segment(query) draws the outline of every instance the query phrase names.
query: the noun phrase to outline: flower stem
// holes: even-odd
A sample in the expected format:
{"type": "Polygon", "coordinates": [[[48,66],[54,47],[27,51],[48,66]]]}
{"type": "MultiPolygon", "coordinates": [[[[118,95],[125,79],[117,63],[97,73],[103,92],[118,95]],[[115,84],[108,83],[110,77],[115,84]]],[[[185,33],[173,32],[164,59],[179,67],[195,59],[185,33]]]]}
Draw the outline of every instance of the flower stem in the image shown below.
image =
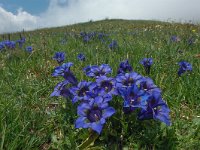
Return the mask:
{"type": "Polygon", "coordinates": [[[90,143],[91,145],[94,141],[95,143],[95,141],[98,137],[99,135],[94,131],[92,131],[89,137],[80,145],[77,147],[81,150],[83,150],[89,146],[90,146],[90,143]]]}

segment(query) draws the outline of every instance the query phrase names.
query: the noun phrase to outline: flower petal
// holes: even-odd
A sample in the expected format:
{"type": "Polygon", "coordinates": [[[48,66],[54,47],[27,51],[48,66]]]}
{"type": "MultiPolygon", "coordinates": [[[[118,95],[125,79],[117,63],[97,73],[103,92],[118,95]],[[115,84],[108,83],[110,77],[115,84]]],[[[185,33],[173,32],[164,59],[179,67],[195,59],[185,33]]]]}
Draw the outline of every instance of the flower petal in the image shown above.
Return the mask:
{"type": "Polygon", "coordinates": [[[103,126],[100,122],[94,122],[91,124],[91,128],[99,134],[101,133],[103,126]]]}
{"type": "Polygon", "coordinates": [[[85,116],[88,114],[86,114],[89,108],[90,109],[91,108],[89,104],[87,103],[83,103],[79,105],[77,109],[77,114],[80,116],[85,116]]]}
{"type": "Polygon", "coordinates": [[[116,112],[114,108],[113,107],[109,107],[105,109],[104,108],[102,116],[103,118],[107,118],[111,116],[116,112]]]}
{"type": "Polygon", "coordinates": [[[75,127],[76,128],[81,128],[82,127],[83,129],[84,126],[86,117],[80,117],[76,120],[75,127]]]}

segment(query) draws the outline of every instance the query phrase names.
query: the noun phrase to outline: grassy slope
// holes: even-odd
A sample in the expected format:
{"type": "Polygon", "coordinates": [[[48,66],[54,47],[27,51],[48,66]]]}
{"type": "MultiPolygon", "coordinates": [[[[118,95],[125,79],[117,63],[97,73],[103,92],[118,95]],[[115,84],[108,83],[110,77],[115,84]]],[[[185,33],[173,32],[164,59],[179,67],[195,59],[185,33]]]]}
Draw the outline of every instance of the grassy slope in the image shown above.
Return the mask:
{"type": "MultiPolygon", "coordinates": [[[[51,77],[52,70],[58,64],[51,58],[56,51],[65,51],[67,55],[67,61],[74,62],[73,70],[79,80],[86,79],[81,70],[89,64],[95,64],[108,63],[113,69],[113,77],[120,62],[128,58],[135,71],[141,74],[144,74],[142,66],[138,62],[145,57],[153,57],[154,63],[150,76],[163,91],[163,97],[167,102],[171,110],[171,117],[173,125],[170,127],[165,127],[162,123],[159,128],[147,127],[148,123],[144,122],[139,128],[137,123],[132,133],[126,140],[126,145],[136,148],[153,149],[196,149],[200,147],[199,143],[200,137],[200,110],[200,59],[193,56],[199,53],[200,41],[200,26],[173,24],[149,21],[106,20],[102,21],[78,24],[59,28],[45,29],[23,33],[27,40],[25,45],[32,45],[34,49],[32,54],[26,53],[23,49],[7,50],[0,53],[0,143],[1,149],[45,149],[49,147],[61,149],[75,147],[85,138],[85,132],[81,130],[75,130],[73,124],[75,116],[72,111],[68,114],[64,111],[70,110],[72,106],[68,103],[69,107],[63,108],[65,101],[59,98],[50,98],[49,96],[55,85],[62,79],[56,79],[51,77]],[[96,39],[86,44],[83,43],[81,38],[78,36],[81,31],[95,31],[99,32],[110,33],[110,38],[117,40],[119,44],[119,48],[114,51],[110,51],[107,45],[102,43],[96,39]],[[178,61],[185,60],[193,64],[193,73],[189,75],[185,75],[177,79],[178,61]],[[86,61],[82,63],[77,60],[77,53],[83,52],[86,56],[86,61]],[[171,43],[169,38],[173,35],[178,35],[182,40],[177,43],[171,43]],[[196,43],[191,46],[186,45],[188,37],[195,37],[196,43]],[[67,43],[63,45],[59,42],[66,37],[67,43]],[[183,53],[177,51],[182,49],[183,53]]],[[[15,40],[19,38],[19,33],[11,34],[11,40],[15,40]]],[[[99,140],[100,144],[104,142],[109,145],[109,139],[103,141],[99,140]]],[[[0,38],[0,41],[4,39],[0,38]]]]}

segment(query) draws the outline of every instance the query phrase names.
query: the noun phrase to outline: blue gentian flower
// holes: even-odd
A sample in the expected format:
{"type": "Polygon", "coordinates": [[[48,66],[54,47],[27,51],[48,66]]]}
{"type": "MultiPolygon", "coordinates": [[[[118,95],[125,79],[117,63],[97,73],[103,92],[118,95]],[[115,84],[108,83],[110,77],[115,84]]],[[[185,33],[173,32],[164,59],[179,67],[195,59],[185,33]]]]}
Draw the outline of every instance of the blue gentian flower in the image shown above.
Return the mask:
{"type": "Polygon", "coordinates": [[[153,59],[151,58],[144,58],[139,62],[144,66],[151,66],[153,63],[153,59]]]}
{"type": "Polygon", "coordinates": [[[148,101],[148,105],[147,109],[142,109],[138,115],[138,119],[140,120],[149,119],[161,120],[160,121],[165,123],[167,125],[171,125],[169,114],[170,111],[168,107],[164,101],[163,101],[161,96],[160,93],[154,92],[151,97],[148,101]]]}
{"type": "Polygon", "coordinates": [[[14,49],[16,45],[16,43],[17,42],[13,41],[5,40],[7,41],[3,41],[3,43],[6,47],[10,49],[14,49]]]}
{"type": "Polygon", "coordinates": [[[124,103],[123,108],[125,113],[129,113],[133,111],[137,108],[140,108],[145,110],[147,109],[147,105],[149,97],[149,93],[148,95],[144,90],[139,89],[134,83],[131,87],[129,87],[126,89],[123,88],[119,89],[119,92],[123,99],[124,99],[124,103]]]}
{"type": "Polygon", "coordinates": [[[89,67],[89,66],[84,69],[87,76],[91,77],[95,77],[98,78],[99,76],[103,76],[108,74],[112,72],[112,71],[111,67],[107,64],[103,64],[99,66],[95,65],[89,67]],[[87,68],[87,72],[86,70],[87,68]]]}
{"type": "Polygon", "coordinates": [[[0,51],[5,48],[4,44],[1,42],[0,43],[0,51]]]}
{"type": "Polygon", "coordinates": [[[72,100],[73,104],[74,103],[80,100],[87,100],[88,96],[87,97],[87,92],[91,91],[92,90],[93,90],[92,82],[81,81],[77,86],[73,87],[70,88],[71,93],[75,96],[74,97],[72,100]]]}
{"type": "Polygon", "coordinates": [[[10,41],[9,40],[5,40],[1,42],[5,47],[8,47],[10,43],[10,41]]]}
{"type": "Polygon", "coordinates": [[[116,80],[113,78],[108,77],[104,76],[100,76],[100,77],[96,79],[97,86],[100,88],[97,88],[97,93],[100,95],[108,94],[111,95],[118,95],[118,92],[116,88],[116,80]]]}
{"type": "Polygon", "coordinates": [[[25,37],[20,38],[22,39],[16,41],[16,43],[18,43],[20,48],[22,48],[22,47],[26,40],[25,37]]]}
{"type": "Polygon", "coordinates": [[[90,32],[89,35],[91,37],[95,37],[97,33],[95,32],[90,32]]]}
{"type": "Polygon", "coordinates": [[[83,37],[86,35],[86,32],[80,32],[80,36],[83,37]]]}
{"type": "Polygon", "coordinates": [[[105,35],[104,33],[99,33],[98,36],[98,37],[101,41],[105,35]]]}
{"type": "Polygon", "coordinates": [[[90,41],[90,36],[89,35],[85,35],[83,38],[83,41],[87,43],[88,42],[90,41]]]}
{"type": "Polygon", "coordinates": [[[87,97],[85,101],[83,102],[90,102],[92,99],[93,101],[96,97],[100,97],[99,96],[103,98],[103,102],[108,102],[112,100],[112,95],[106,94],[102,95],[98,95],[100,94],[96,92],[99,92],[96,90],[97,86],[93,86],[93,90],[90,91],[86,93],[87,97]]]}
{"type": "Polygon", "coordinates": [[[34,50],[33,49],[32,46],[27,46],[25,50],[30,53],[34,50]]]}
{"type": "Polygon", "coordinates": [[[109,34],[102,33],[98,33],[98,38],[101,39],[104,37],[107,37],[108,35],[109,34]]]}
{"type": "Polygon", "coordinates": [[[85,61],[85,55],[81,53],[79,54],[78,54],[77,58],[79,59],[77,60],[84,61],[85,61]]]}
{"type": "Polygon", "coordinates": [[[98,33],[98,38],[101,42],[105,42],[105,37],[109,36],[108,35],[103,33],[98,33]]]}
{"type": "Polygon", "coordinates": [[[53,55],[53,59],[57,61],[59,65],[60,64],[63,62],[64,62],[65,58],[65,52],[56,52],[54,56],[53,55]]]}
{"type": "Polygon", "coordinates": [[[174,35],[172,36],[171,37],[171,41],[174,42],[179,42],[181,40],[178,36],[174,35]]]}
{"type": "Polygon", "coordinates": [[[96,74],[98,78],[99,72],[98,74],[99,70],[99,66],[98,65],[94,65],[92,66],[88,66],[83,69],[85,73],[88,77],[96,77],[96,74]]]}
{"type": "Polygon", "coordinates": [[[65,63],[60,66],[59,66],[55,68],[53,74],[52,72],[52,76],[57,77],[57,76],[61,76],[63,77],[69,82],[74,85],[77,85],[78,82],[76,78],[70,70],[70,67],[74,64],[70,62],[66,63],[65,63]]]}
{"type": "Polygon", "coordinates": [[[117,74],[118,72],[118,74],[122,73],[131,72],[133,70],[131,66],[128,61],[129,60],[124,60],[126,61],[122,61],[119,66],[117,74]]]}
{"type": "Polygon", "coordinates": [[[83,41],[87,43],[88,42],[97,34],[94,32],[87,33],[85,32],[81,32],[80,35],[83,39],[83,41]]]}
{"type": "Polygon", "coordinates": [[[73,97],[73,96],[69,89],[66,87],[69,83],[67,80],[65,80],[57,84],[50,96],[52,97],[53,96],[62,96],[66,98],[68,98],[68,96],[71,100],[73,97]]]}
{"type": "Polygon", "coordinates": [[[89,65],[88,67],[87,65],[84,69],[83,67],[83,72],[87,75],[91,70],[91,66],[89,65]]]}
{"type": "Polygon", "coordinates": [[[179,76],[181,76],[184,72],[188,71],[192,71],[192,65],[188,62],[184,61],[180,61],[182,62],[179,62],[179,66],[180,66],[178,73],[179,76]]]}
{"type": "Polygon", "coordinates": [[[116,87],[119,88],[125,88],[130,87],[139,80],[143,78],[142,76],[135,72],[130,72],[132,73],[119,74],[116,78],[116,87]]]}
{"type": "Polygon", "coordinates": [[[146,74],[150,75],[148,74],[150,74],[150,69],[153,63],[153,59],[151,58],[144,58],[139,62],[144,66],[146,74]]]}
{"type": "Polygon", "coordinates": [[[109,45],[109,48],[113,50],[114,49],[118,47],[117,41],[113,40],[112,41],[109,45]]]}
{"type": "Polygon", "coordinates": [[[73,64],[72,62],[67,62],[69,63],[65,63],[60,66],[56,67],[53,74],[51,75],[55,77],[56,76],[64,76],[64,73],[68,71],[70,71],[70,67],[74,65],[73,64]]]}
{"type": "Polygon", "coordinates": [[[159,89],[154,83],[152,79],[147,77],[143,77],[137,81],[136,84],[140,89],[145,91],[150,94],[153,94],[151,93],[156,92],[161,93],[160,87],[159,89]]]}
{"type": "Polygon", "coordinates": [[[83,103],[79,105],[77,109],[77,113],[79,116],[80,117],[76,120],[75,127],[78,128],[90,128],[95,131],[99,134],[101,133],[103,126],[106,122],[106,120],[107,118],[112,116],[115,112],[115,110],[113,107],[109,107],[108,103],[103,101],[105,100],[101,97],[97,97],[93,100],[92,100],[88,103],[83,103]]]}
{"type": "Polygon", "coordinates": [[[14,41],[10,41],[10,45],[9,48],[14,49],[16,45],[16,42],[14,41]]]}

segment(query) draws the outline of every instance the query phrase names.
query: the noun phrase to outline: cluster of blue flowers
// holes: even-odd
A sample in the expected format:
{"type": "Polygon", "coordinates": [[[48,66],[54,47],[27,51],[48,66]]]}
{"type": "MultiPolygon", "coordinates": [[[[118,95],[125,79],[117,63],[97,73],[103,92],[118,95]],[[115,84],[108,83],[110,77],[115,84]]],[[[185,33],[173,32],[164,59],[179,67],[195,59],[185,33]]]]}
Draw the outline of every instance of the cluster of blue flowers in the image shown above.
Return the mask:
{"type": "MultiPolygon", "coordinates": [[[[178,36],[174,35],[172,36],[171,36],[170,40],[171,42],[175,42],[176,43],[181,41],[181,38],[178,36]]],[[[191,37],[187,39],[187,44],[190,46],[194,44],[196,40],[195,37],[191,37]]],[[[183,40],[182,39],[182,41],[183,41],[183,40]]]]}
{"type": "Polygon", "coordinates": [[[99,32],[101,33],[95,32],[90,32],[88,33],[84,32],[80,32],[80,36],[82,37],[84,42],[88,42],[94,38],[96,37],[103,42],[105,42],[105,38],[108,37],[108,34],[103,33],[99,32]]]}
{"type": "Polygon", "coordinates": [[[181,61],[178,63],[180,68],[179,68],[178,72],[178,76],[180,76],[184,73],[188,71],[191,72],[192,70],[192,66],[189,62],[183,61],[181,61]]]}
{"type": "Polygon", "coordinates": [[[60,64],[63,63],[65,59],[65,53],[63,52],[56,52],[54,56],[53,55],[53,59],[57,61],[59,65],[60,64]]]}
{"type": "Polygon", "coordinates": [[[109,48],[112,49],[112,50],[117,48],[118,46],[117,41],[116,40],[112,40],[110,44],[109,43],[109,48]]]}
{"type": "Polygon", "coordinates": [[[24,49],[28,52],[31,53],[33,51],[33,47],[32,46],[28,46],[24,49]]]}
{"type": "Polygon", "coordinates": [[[153,59],[151,58],[143,58],[140,62],[144,67],[146,74],[149,75],[150,73],[150,69],[153,63],[153,59]]]}
{"type": "Polygon", "coordinates": [[[95,32],[85,33],[87,32],[81,32],[80,35],[82,37],[84,42],[89,42],[92,38],[96,36],[97,33],[95,32]]]}
{"type": "Polygon", "coordinates": [[[79,53],[77,57],[79,61],[85,61],[85,55],[82,53],[80,53],[80,55],[79,53]]]}
{"type": "MultiPolygon", "coordinates": [[[[114,96],[121,97],[123,100],[122,107],[124,114],[129,114],[138,110],[137,118],[138,120],[153,119],[161,121],[167,125],[171,125],[169,113],[171,113],[166,103],[162,97],[162,93],[161,89],[156,86],[151,78],[143,76],[134,71],[128,60],[122,61],[119,65],[116,76],[111,78],[112,68],[108,64],[96,65],[90,65],[82,69],[87,77],[93,78],[92,81],[81,81],[79,82],[74,74],[71,69],[74,63],[70,62],[62,64],[65,60],[65,52],[58,52],[54,55],[53,59],[57,61],[60,66],[56,67],[51,75],[55,77],[61,76],[65,79],[57,84],[54,90],[51,94],[51,96],[61,96],[65,98],[70,99],[73,104],[78,103],[77,112],[78,117],[75,123],[75,128],[90,128],[100,134],[106,121],[106,119],[114,115],[117,110],[110,106],[110,101],[114,101],[114,96]]],[[[81,32],[81,36],[84,42],[88,42],[97,35],[99,39],[103,40],[104,34],[98,34],[94,32],[89,33],[81,32]]],[[[192,65],[185,61],[181,61],[179,64],[178,76],[180,76],[184,73],[188,71],[192,71],[192,65]]],[[[153,63],[153,58],[143,58],[140,62],[143,66],[147,76],[150,74],[150,70],[153,63]]],[[[114,49],[118,47],[117,41],[112,40],[109,46],[110,49],[114,49]]],[[[81,53],[76,56],[79,61],[85,61],[85,55],[81,53]]],[[[171,40],[177,42],[181,39],[176,36],[172,36],[171,40]]]]}
{"type": "MultiPolygon", "coordinates": [[[[26,39],[23,37],[22,36],[19,40],[13,41],[9,40],[5,40],[0,42],[0,51],[4,49],[15,49],[18,44],[19,48],[22,48],[25,43],[26,39]]],[[[31,53],[33,49],[32,46],[27,46],[25,49],[26,51],[30,53],[30,51],[31,53]]]]}
{"type": "Polygon", "coordinates": [[[14,41],[7,40],[0,42],[0,50],[1,50],[5,48],[10,49],[14,49],[16,45],[16,42],[14,41]]]}
{"type": "Polygon", "coordinates": [[[180,42],[181,41],[180,37],[176,36],[177,35],[173,35],[172,37],[171,35],[171,41],[174,42],[180,42]]]}
{"type": "Polygon", "coordinates": [[[151,119],[159,120],[170,126],[169,108],[161,96],[162,92],[154,83],[152,79],[143,76],[133,71],[133,70],[127,59],[126,61],[121,62],[118,69],[117,75],[114,77],[109,76],[112,72],[112,68],[107,64],[88,66],[83,69],[83,70],[87,77],[93,78],[93,82],[91,81],[81,81],[79,82],[71,70],[73,63],[69,62],[55,68],[52,74],[53,77],[62,76],[65,80],[57,84],[51,96],[60,96],[71,99],[72,103],[78,103],[77,112],[78,116],[79,116],[75,123],[75,128],[90,128],[100,134],[106,121],[106,119],[114,115],[117,110],[110,106],[110,101],[114,101],[114,96],[122,97],[123,101],[123,110],[126,115],[133,112],[137,109],[139,109],[138,120],[151,119]]]}
{"type": "MultiPolygon", "coordinates": [[[[183,61],[181,61],[177,64],[179,64],[178,76],[180,77],[183,73],[187,72],[191,72],[192,70],[192,66],[189,62],[183,61]]],[[[147,75],[151,74],[150,73],[150,70],[153,63],[153,59],[151,58],[143,58],[140,62],[140,64],[142,64],[144,68],[147,75]]],[[[127,63],[126,61],[125,63],[127,63]]]]}
{"type": "Polygon", "coordinates": [[[95,38],[98,38],[101,42],[106,44],[106,41],[109,42],[108,47],[113,50],[114,48],[115,50],[118,46],[118,44],[116,40],[113,40],[107,37],[110,35],[103,33],[91,32],[87,33],[85,32],[81,32],[80,35],[83,39],[83,42],[87,43],[91,40],[95,38]]]}
{"type": "MultiPolygon", "coordinates": [[[[59,64],[63,63],[65,59],[65,54],[66,56],[65,52],[56,52],[53,57],[53,59],[57,61],[58,65],[59,64]]],[[[77,59],[80,61],[85,61],[85,59],[86,59],[84,54],[83,53],[79,53],[77,56],[77,59]]]]}

